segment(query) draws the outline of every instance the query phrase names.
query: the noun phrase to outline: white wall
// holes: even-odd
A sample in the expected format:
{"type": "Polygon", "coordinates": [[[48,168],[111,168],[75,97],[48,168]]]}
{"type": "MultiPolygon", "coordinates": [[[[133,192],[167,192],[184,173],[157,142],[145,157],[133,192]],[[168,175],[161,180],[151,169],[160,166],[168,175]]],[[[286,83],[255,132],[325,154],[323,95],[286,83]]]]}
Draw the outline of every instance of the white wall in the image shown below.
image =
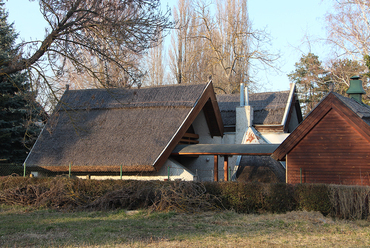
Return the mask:
{"type": "MultiPolygon", "coordinates": [[[[203,110],[202,110],[196,118],[192,124],[194,129],[195,133],[199,135],[199,144],[235,144],[235,133],[225,133],[223,137],[215,136],[212,138],[210,134],[203,110]]],[[[184,165],[190,170],[198,176],[198,180],[203,181],[214,181],[214,155],[202,155],[195,159],[187,159],[187,162],[184,162],[184,165]]],[[[218,169],[219,181],[222,181],[224,178],[223,163],[224,165],[224,157],[219,155],[218,160],[218,169]]],[[[228,158],[230,168],[233,170],[236,163],[237,156],[232,156],[228,158]]]]}
{"type": "MultiPolygon", "coordinates": [[[[152,174],[143,176],[141,175],[129,175],[131,176],[124,175],[122,176],[122,180],[162,180],[160,181],[168,180],[168,178],[171,180],[176,180],[191,181],[195,180],[195,176],[193,173],[177,162],[171,159],[168,159],[159,171],[155,173],[150,173],[152,174]],[[169,170],[170,174],[168,177],[168,167],[170,168],[169,170]]],[[[106,176],[92,175],[91,174],[90,179],[102,180],[111,179],[116,179],[116,180],[120,179],[120,176],[106,176]]],[[[86,176],[76,176],[79,178],[86,179],[86,176]]]]}

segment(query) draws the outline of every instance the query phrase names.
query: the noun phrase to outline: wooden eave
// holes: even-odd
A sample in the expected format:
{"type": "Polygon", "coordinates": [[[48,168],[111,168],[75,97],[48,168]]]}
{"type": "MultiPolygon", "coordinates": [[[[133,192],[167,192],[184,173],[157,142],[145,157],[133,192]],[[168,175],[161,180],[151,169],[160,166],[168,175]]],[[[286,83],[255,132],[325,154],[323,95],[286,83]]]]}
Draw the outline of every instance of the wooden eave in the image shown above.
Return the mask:
{"type": "Polygon", "coordinates": [[[297,146],[300,141],[327,115],[329,111],[334,110],[338,112],[352,126],[366,139],[370,142],[370,126],[366,123],[355,113],[346,105],[332,93],[330,93],[306,118],[281,144],[274,152],[274,153],[270,156],[276,160],[284,160],[286,155],[293,149],[297,146]]]}
{"type": "Polygon", "coordinates": [[[156,161],[153,166],[158,171],[163,165],[186,132],[190,126],[194,121],[203,108],[207,124],[211,133],[211,136],[221,136],[222,138],[224,132],[223,128],[223,124],[220,111],[217,102],[212,83],[211,81],[206,87],[202,94],[197,101],[190,114],[183,123],[178,132],[176,133],[160,156],[156,161]]]}

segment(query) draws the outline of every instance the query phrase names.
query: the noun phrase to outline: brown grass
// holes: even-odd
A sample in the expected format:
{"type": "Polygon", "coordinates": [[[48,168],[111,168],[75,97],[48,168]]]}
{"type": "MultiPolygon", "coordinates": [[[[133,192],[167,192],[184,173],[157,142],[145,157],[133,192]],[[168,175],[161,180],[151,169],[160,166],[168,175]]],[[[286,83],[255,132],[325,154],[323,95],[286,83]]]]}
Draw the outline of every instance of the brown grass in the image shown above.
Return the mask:
{"type": "Polygon", "coordinates": [[[275,214],[249,215],[226,211],[217,213],[211,212],[196,214],[184,214],[169,212],[128,211],[90,212],[67,213],[41,210],[36,211],[25,208],[17,208],[2,206],[0,210],[0,247],[7,247],[366,247],[370,242],[370,222],[364,220],[356,221],[335,220],[328,218],[317,212],[290,212],[286,214],[275,214]]]}

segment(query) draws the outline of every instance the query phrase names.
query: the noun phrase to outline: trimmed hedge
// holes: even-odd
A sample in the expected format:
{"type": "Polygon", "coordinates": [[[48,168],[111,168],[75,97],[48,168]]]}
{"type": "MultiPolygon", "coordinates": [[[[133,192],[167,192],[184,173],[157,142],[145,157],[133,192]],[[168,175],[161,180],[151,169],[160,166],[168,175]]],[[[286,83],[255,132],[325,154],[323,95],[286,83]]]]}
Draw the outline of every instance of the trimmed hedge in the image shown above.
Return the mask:
{"type": "Polygon", "coordinates": [[[233,210],[240,213],[283,213],[296,210],[318,211],[325,215],[330,215],[334,217],[350,219],[365,219],[370,215],[370,204],[369,199],[370,187],[332,185],[318,184],[303,184],[291,185],[283,183],[274,183],[270,184],[258,183],[223,182],[212,182],[156,181],[136,181],[71,179],[63,177],[47,178],[27,178],[6,176],[8,177],[0,177],[0,204],[17,205],[69,210],[104,210],[121,208],[126,209],[135,209],[144,208],[162,211],[197,212],[202,211],[233,210]]]}

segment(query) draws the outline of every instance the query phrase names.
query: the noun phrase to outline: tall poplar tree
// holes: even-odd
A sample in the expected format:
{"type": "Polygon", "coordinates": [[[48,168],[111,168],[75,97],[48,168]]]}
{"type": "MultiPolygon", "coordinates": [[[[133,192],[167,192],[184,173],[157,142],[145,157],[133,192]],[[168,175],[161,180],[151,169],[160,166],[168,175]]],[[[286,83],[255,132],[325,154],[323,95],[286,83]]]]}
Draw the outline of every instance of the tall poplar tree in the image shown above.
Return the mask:
{"type": "MultiPolygon", "coordinates": [[[[25,159],[29,150],[33,144],[42,126],[36,122],[41,120],[42,108],[36,103],[34,94],[30,90],[30,86],[27,80],[27,74],[23,72],[16,72],[16,73],[1,75],[0,78],[0,164],[21,164],[25,159]]],[[[17,60],[18,51],[14,47],[15,40],[17,36],[12,24],[8,24],[7,19],[8,15],[4,8],[4,2],[0,0],[0,69],[11,61],[17,60]]]]}

